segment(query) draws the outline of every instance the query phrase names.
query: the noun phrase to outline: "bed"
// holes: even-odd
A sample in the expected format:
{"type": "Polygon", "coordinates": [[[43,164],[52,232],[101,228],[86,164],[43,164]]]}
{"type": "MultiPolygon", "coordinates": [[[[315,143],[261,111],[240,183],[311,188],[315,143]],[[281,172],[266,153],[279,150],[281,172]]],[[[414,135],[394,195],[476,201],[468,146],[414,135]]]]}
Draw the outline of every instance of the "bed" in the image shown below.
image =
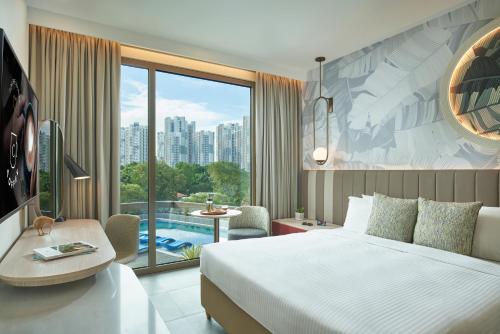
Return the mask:
{"type": "MultiPolygon", "coordinates": [[[[201,258],[201,291],[202,303],[209,317],[213,317],[230,333],[442,333],[500,333],[500,265],[493,262],[422,246],[351,232],[341,228],[259,239],[238,241],[205,246],[201,258]]],[[[440,171],[429,178],[429,171],[425,171],[425,180],[434,179],[434,194],[449,194],[445,187],[452,187],[451,196],[459,189],[458,195],[473,200],[482,196],[489,205],[498,206],[499,183],[498,170],[474,173],[473,183],[464,188],[459,184],[465,180],[455,175],[456,171],[440,171]],[[483,178],[488,191],[482,191],[483,178]],[[490,177],[487,183],[484,175],[490,177]]],[[[402,187],[401,197],[419,196],[422,190],[429,192],[429,185],[426,180],[426,186],[413,189],[402,187]],[[406,196],[405,189],[414,195],[406,196]]],[[[333,198],[349,196],[355,187],[341,187],[333,191],[333,198]]],[[[347,173],[340,177],[340,183],[346,185],[344,175],[353,182],[360,182],[347,173]]],[[[379,180],[376,185],[388,189],[395,188],[379,180]]],[[[366,193],[366,185],[357,188],[360,193],[366,193]]],[[[414,173],[408,179],[402,171],[402,180],[413,180],[414,173]]],[[[383,176],[383,180],[394,180],[394,177],[378,174],[383,176]]],[[[317,202],[319,192],[314,195],[317,202]]]]}

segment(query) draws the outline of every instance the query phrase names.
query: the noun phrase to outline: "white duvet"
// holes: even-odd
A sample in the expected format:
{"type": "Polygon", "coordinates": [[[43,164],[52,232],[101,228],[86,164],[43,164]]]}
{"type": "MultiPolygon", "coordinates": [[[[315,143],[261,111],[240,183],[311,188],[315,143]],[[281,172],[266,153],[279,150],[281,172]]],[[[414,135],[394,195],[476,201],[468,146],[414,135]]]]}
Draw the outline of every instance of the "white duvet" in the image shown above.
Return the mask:
{"type": "Polygon", "coordinates": [[[240,307],[270,331],[274,333],[474,333],[500,333],[500,265],[474,258],[425,247],[358,234],[340,229],[326,231],[320,230],[277,237],[226,242],[204,246],[201,258],[201,272],[215,284],[240,307]]]}

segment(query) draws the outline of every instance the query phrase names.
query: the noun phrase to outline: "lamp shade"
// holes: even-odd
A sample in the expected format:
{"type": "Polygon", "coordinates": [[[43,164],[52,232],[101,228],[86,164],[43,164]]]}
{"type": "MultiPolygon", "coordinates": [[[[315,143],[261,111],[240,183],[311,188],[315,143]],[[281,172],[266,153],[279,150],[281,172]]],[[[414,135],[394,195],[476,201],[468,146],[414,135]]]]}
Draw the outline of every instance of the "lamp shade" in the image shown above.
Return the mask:
{"type": "Polygon", "coordinates": [[[68,168],[70,172],[74,179],[79,180],[86,179],[90,178],[89,174],[82,168],[67,154],[65,154],[65,158],[64,159],[66,167],[68,168]]]}
{"type": "Polygon", "coordinates": [[[328,150],[324,147],[319,147],[315,149],[313,153],[313,158],[316,162],[316,163],[321,165],[325,163],[327,161],[328,157],[328,150]]]}

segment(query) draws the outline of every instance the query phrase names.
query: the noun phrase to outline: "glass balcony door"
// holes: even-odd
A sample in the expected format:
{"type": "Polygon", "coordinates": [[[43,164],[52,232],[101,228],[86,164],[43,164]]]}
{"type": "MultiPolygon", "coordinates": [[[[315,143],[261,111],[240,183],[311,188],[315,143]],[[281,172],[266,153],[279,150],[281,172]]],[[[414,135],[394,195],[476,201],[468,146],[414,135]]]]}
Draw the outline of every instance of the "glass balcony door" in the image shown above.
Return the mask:
{"type": "MultiPolygon", "coordinates": [[[[250,135],[251,84],[245,84],[217,81],[192,75],[191,71],[171,68],[155,64],[128,60],[122,67],[121,116],[120,150],[121,156],[121,213],[138,214],[141,218],[138,257],[128,265],[141,271],[152,271],[160,268],[197,264],[202,245],[214,242],[214,225],[212,219],[192,217],[189,212],[204,208],[208,193],[214,193],[216,205],[234,207],[250,203],[250,170],[251,152],[250,135]]],[[[220,241],[226,240],[228,221],[221,220],[220,241]]]]}

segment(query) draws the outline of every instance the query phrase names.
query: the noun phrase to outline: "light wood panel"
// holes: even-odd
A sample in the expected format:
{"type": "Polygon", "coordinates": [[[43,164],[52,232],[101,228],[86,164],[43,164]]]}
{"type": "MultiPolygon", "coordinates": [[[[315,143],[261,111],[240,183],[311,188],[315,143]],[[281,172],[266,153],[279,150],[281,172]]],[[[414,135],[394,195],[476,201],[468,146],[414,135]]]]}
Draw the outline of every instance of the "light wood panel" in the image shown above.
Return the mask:
{"type": "Polygon", "coordinates": [[[35,229],[29,229],[24,232],[0,264],[0,280],[8,284],[16,286],[42,286],[60,284],[85,278],[93,275],[109,266],[115,258],[116,254],[99,222],[95,220],[70,220],[55,225],[50,234],[39,237],[35,229]],[[33,249],[61,244],[76,241],[85,241],[98,247],[97,252],[48,261],[33,261],[33,249]]]}

